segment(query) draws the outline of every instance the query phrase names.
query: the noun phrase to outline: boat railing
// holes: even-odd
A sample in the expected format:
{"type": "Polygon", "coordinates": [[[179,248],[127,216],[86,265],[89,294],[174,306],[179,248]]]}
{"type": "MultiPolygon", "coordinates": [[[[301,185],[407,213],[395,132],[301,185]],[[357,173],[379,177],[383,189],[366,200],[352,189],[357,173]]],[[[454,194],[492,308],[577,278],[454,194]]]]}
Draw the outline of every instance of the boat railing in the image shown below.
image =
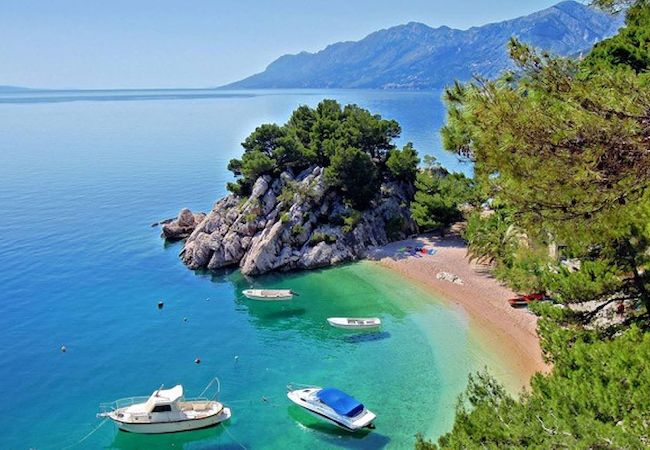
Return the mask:
{"type": "Polygon", "coordinates": [[[139,403],[144,403],[150,398],[146,396],[138,396],[136,397],[129,397],[116,400],[112,402],[108,402],[100,403],[99,408],[101,413],[107,413],[139,403]]]}
{"type": "Polygon", "coordinates": [[[218,377],[214,377],[206,386],[203,390],[199,395],[199,396],[191,400],[186,398],[187,401],[199,401],[203,400],[212,401],[217,401],[220,393],[221,388],[220,381],[218,377]],[[206,395],[216,384],[216,391],[212,395],[208,396],[206,395]]]}
{"type": "Polygon", "coordinates": [[[301,389],[318,388],[319,388],[319,386],[304,384],[297,383],[293,382],[291,382],[287,384],[287,388],[288,392],[301,389]]]}

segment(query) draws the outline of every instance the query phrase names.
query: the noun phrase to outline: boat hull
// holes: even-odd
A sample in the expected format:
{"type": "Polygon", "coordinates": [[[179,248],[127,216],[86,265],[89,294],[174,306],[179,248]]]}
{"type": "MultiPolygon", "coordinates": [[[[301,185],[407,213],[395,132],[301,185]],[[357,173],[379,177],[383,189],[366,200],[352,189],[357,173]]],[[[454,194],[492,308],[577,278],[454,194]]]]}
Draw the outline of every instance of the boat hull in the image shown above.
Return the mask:
{"type": "Polygon", "coordinates": [[[327,320],[330,326],[341,329],[352,330],[374,330],[380,328],[382,322],[378,319],[349,319],[356,321],[352,323],[347,322],[348,319],[343,318],[328,318],[327,320]]]}
{"type": "Polygon", "coordinates": [[[246,297],[251,300],[271,302],[276,301],[287,301],[293,299],[293,294],[289,291],[283,292],[279,292],[276,294],[260,294],[252,290],[245,290],[241,293],[246,297]]]}
{"type": "Polygon", "coordinates": [[[224,421],[228,420],[231,416],[231,412],[229,408],[224,407],[222,411],[211,416],[197,419],[190,419],[170,422],[150,423],[130,423],[124,422],[111,418],[116,424],[121,431],[143,434],[157,434],[172,433],[195,430],[214,426],[224,421]]]}

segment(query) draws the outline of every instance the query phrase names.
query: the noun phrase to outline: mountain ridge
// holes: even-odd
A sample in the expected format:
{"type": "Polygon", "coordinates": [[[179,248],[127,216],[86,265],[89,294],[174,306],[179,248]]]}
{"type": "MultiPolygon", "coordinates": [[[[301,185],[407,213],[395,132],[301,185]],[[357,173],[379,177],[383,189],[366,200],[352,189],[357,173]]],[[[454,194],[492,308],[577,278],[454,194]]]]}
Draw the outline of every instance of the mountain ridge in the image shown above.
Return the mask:
{"type": "Polygon", "coordinates": [[[511,65],[506,50],[506,42],[513,36],[540,48],[562,55],[576,54],[589,48],[597,42],[614,34],[623,23],[622,17],[614,17],[574,1],[565,1],[546,9],[525,16],[461,30],[443,26],[435,28],[415,21],[376,31],[357,41],[335,42],[316,52],[302,52],[284,55],[271,62],[264,71],[221,87],[243,89],[270,88],[333,88],[426,89],[442,87],[455,79],[466,80],[476,74],[492,78],[511,65]]]}

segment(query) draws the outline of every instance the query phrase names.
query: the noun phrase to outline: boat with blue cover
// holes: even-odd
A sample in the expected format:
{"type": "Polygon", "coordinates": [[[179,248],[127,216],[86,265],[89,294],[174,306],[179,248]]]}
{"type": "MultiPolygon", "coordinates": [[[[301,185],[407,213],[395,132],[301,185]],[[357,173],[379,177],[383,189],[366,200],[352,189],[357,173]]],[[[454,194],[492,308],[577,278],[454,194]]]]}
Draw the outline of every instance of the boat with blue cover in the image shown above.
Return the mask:
{"type": "Polygon", "coordinates": [[[338,389],[329,387],[325,388],[312,386],[296,389],[290,384],[288,387],[288,398],[297,405],[301,407],[314,416],[329,422],[348,431],[355,432],[365,428],[374,428],[373,421],[376,417],[374,413],[367,409],[363,404],[353,397],[338,389]]]}

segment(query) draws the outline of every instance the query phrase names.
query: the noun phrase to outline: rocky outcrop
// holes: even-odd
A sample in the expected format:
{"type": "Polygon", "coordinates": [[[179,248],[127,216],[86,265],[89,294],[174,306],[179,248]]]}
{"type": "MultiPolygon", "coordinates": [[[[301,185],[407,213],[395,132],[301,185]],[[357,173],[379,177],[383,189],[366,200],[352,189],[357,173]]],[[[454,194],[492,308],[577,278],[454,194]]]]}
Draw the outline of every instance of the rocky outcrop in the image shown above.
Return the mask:
{"type": "Polygon", "coordinates": [[[162,222],[162,237],[169,240],[180,240],[189,237],[199,223],[200,223],[205,219],[206,215],[205,213],[192,213],[189,209],[185,208],[178,213],[177,218],[162,222]]]}
{"type": "MultiPolygon", "coordinates": [[[[200,223],[196,224],[186,241],[180,255],[185,264],[192,269],[206,268],[211,270],[238,264],[245,275],[257,275],[272,271],[283,271],[323,267],[363,257],[369,248],[403,238],[417,230],[407,209],[414,189],[409,183],[388,182],[381,186],[381,193],[368,209],[362,212],[356,211],[346,204],[338,193],[327,188],[322,167],[313,167],[297,175],[287,171],[275,179],[267,175],[257,179],[248,198],[242,198],[232,194],[220,199],[200,223]]],[[[180,214],[174,226],[181,227],[180,214]]]]}

